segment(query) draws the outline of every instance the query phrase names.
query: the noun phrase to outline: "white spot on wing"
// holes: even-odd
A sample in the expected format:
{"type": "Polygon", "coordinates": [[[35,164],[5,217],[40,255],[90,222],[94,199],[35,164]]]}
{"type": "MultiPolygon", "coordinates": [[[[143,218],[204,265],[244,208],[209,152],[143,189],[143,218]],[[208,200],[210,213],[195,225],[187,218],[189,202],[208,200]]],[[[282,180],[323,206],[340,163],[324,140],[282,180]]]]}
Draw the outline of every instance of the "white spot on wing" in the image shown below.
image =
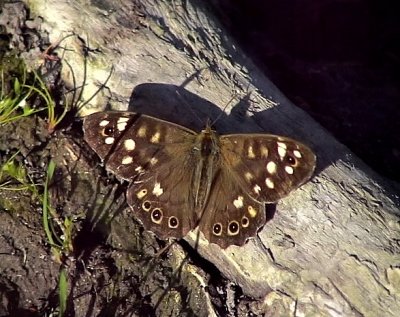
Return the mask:
{"type": "Polygon", "coordinates": [[[124,123],[129,121],[129,118],[127,117],[120,117],[117,122],[118,123],[124,123]]]}
{"type": "Polygon", "coordinates": [[[127,123],[118,123],[117,125],[117,129],[121,132],[125,130],[127,123]]]}
{"type": "Polygon", "coordinates": [[[137,136],[141,137],[145,137],[146,135],[147,130],[146,126],[142,126],[138,129],[137,134],[137,136]]]}
{"type": "Polygon", "coordinates": [[[134,140],[132,139],[126,139],[124,142],[124,146],[127,151],[131,151],[135,149],[136,144],[134,140]]]}
{"type": "Polygon", "coordinates": [[[125,130],[127,123],[129,120],[130,119],[126,117],[122,117],[118,119],[117,124],[117,129],[121,132],[125,130]]]}
{"type": "Polygon", "coordinates": [[[107,126],[110,122],[107,120],[102,120],[99,124],[99,126],[103,127],[107,126]]]}
{"type": "Polygon", "coordinates": [[[155,165],[158,161],[158,159],[154,157],[152,159],[151,157],[150,163],[151,165],[155,165]]]}
{"type": "Polygon", "coordinates": [[[275,188],[274,187],[274,182],[270,179],[272,178],[266,178],[265,182],[267,187],[271,189],[275,188]]]}
{"type": "Polygon", "coordinates": [[[243,196],[238,196],[238,198],[237,199],[233,201],[233,205],[238,209],[242,208],[243,206],[243,200],[244,200],[243,196]]]}
{"type": "Polygon", "coordinates": [[[156,182],[152,192],[155,196],[159,197],[160,196],[163,194],[163,188],[161,188],[161,184],[158,182],[156,182]]]}
{"type": "Polygon", "coordinates": [[[105,143],[109,145],[113,144],[115,139],[113,138],[115,137],[108,137],[105,139],[105,143]]]}
{"type": "Polygon", "coordinates": [[[160,139],[160,132],[157,132],[151,137],[150,142],[153,143],[159,143],[160,139]]]}
{"type": "Polygon", "coordinates": [[[283,159],[286,155],[287,149],[287,145],[285,143],[281,142],[277,142],[278,149],[278,153],[281,159],[283,159]]]}
{"type": "Polygon", "coordinates": [[[253,179],[253,174],[249,172],[246,172],[245,174],[245,178],[249,181],[253,179]]]}
{"type": "Polygon", "coordinates": [[[140,173],[141,172],[145,171],[144,170],[142,166],[139,166],[135,168],[135,171],[140,173]]]}
{"type": "Polygon", "coordinates": [[[133,162],[133,158],[130,156],[125,156],[122,160],[122,162],[120,162],[124,165],[127,165],[132,163],[133,162]]]}
{"type": "Polygon", "coordinates": [[[294,150],[293,153],[296,158],[302,158],[302,155],[300,151],[296,150],[294,150]]]}
{"type": "Polygon", "coordinates": [[[253,158],[255,158],[255,154],[254,151],[253,146],[250,145],[248,148],[248,157],[252,159],[253,158]]]}
{"type": "Polygon", "coordinates": [[[259,194],[261,190],[261,188],[257,183],[253,188],[254,192],[257,194],[259,194]]]}
{"type": "Polygon", "coordinates": [[[285,166],[285,169],[286,173],[291,174],[295,173],[294,172],[294,169],[290,166],[285,166]]]}
{"type": "Polygon", "coordinates": [[[266,158],[268,157],[269,151],[267,147],[263,145],[260,147],[260,149],[261,155],[265,157],[266,158]]]}
{"type": "Polygon", "coordinates": [[[275,174],[277,166],[277,164],[275,162],[271,161],[269,162],[268,162],[266,167],[269,174],[275,174]]]}

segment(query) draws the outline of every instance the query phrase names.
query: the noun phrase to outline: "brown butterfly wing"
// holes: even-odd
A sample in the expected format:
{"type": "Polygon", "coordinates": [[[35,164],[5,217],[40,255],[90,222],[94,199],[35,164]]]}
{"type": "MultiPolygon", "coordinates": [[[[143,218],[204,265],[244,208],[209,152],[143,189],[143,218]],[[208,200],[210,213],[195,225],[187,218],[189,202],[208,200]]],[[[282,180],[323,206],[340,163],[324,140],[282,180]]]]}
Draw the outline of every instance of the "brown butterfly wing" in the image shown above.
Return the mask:
{"type": "Polygon", "coordinates": [[[235,178],[228,169],[223,169],[220,173],[214,184],[207,204],[203,215],[200,220],[199,227],[209,242],[217,244],[224,249],[230,245],[243,245],[248,238],[255,236],[257,232],[266,222],[265,205],[251,198],[247,193],[247,188],[241,187],[241,183],[235,181],[235,178]]]}
{"type": "Polygon", "coordinates": [[[105,162],[106,168],[118,177],[131,183],[127,191],[127,202],[147,230],[151,230],[161,238],[173,237],[180,238],[194,227],[196,220],[189,204],[190,189],[188,185],[190,181],[193,162],[190,161],[190,153],[196,134],[192,131],[181,126],[151,117],[130,112],[107,112],[92,114],[84,119],[85,140],[105,162]]]}
{"type": "Polygon", "coordinates": [[[250,237],[254,236],[259,229],[264,225],[266,220],[265,211],[265,202],[272,203],[286,196],[289,192],[294,190],[310,178],[315,168],[315,154],[306,146],[289,138],[263,134],[255,134],[251,135],[228,135],[220,137],[221,170],[214,182],[207,206],[200,222],[200,229],[209,241],[217,244],[224,248],[232,244],[241,245],[250,237]]]}

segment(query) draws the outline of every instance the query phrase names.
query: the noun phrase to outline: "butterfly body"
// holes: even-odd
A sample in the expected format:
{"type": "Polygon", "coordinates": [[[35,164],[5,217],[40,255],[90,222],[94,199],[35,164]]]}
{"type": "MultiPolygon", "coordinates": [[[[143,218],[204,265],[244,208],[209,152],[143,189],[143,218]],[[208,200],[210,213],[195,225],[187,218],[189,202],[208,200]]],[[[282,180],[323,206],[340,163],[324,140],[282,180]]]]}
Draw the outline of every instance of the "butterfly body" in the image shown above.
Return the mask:
{"type": "Polygon", "coordinates": [[[215,243],[224,248],[232,244],[241,245],[258,231],[266,223],[264,206],[265,202],[276,202],[310,178],[315,166],[315,155],[308,147],[292,139],[266,134],[245,134],[219,135],[208,126],[199,133],[178,125],[152,117],[130,112],[104,112],[92,114],[84,119],[84,133],[86,141],[104,161],[105,166],[118,177],[130,182],[127,192],[127,202],[146,229],[151,230],[161,238],[175,237],[180,239],[197,226],[209,242],[215,243]]]}

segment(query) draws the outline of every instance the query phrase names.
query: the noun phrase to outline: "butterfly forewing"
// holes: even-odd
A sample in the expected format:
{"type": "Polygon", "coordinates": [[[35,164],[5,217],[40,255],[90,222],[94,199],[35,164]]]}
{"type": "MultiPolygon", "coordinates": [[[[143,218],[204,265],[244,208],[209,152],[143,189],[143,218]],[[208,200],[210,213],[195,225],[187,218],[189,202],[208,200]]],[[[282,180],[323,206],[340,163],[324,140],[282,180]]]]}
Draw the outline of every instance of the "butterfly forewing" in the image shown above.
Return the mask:
{"type": "Polygon", "coordinates": [[[251,135],[231,135],[221,136],[221,153],[225,167],[240,185],[243,190],[256,200],[262,202],[272,203],[284,197],[290,192],[297,188],[310,178],[315,168],[316,157],[310,148],[292,139],[275,135],[261,134],[255,134],[251,135]]]}
{"type": "Polygon", "coordinates": [[[187,185],[191,176],[188,159],[196,134],[190,130],[180,126],[151,117],[130,112],[106,112],[93,114],[85,118],[83,126],[86,141],[104,161],[107,169],[121,179],[127,180],[131,183],[127,191],[127,201],[134,211],[137,218],[141,220],[145,228],[154,232],[161,238],[174,237],[180,238],[193,228],[196,221],[193,217],[193,213],[189,210],[188,199],[190,195],[190,189],[187,185]]]}
{"type": "Polygon", "coordinates": [[[138,175],[150,170],[158,169],[160,165],[169,160],[176,155],[176,151],[183,151],[185,146],[190,146],[195,136],[194,132],[178,125],[155,118],[140,114],[129,112],[104,112],[102,113],[95,113],[85,117],[83,127],[85,140],[105,162],[106,168],[112,172],[118,177],[125,180],[132,180],[138,175]]]}

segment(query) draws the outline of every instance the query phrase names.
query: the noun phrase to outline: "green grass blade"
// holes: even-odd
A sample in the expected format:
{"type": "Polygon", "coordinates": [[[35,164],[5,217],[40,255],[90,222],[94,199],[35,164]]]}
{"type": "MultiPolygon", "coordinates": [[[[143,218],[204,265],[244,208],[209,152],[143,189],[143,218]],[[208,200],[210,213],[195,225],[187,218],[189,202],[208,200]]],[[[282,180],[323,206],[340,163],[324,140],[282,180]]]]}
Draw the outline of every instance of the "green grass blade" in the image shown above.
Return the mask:
{"type": "Polygon", "coordinates": [[[59,317],[63,316],[66,310],[67,306],[68,286],[67,278],[65,269],[63,267],[60,272],[59,281],[59,317]]]}
{"type": "Polygon", "coordinates": [[[47,172],[46,180],[44,186],[42,214],[43,212],[43,224],[46,235],[48,240],[51,245],[55,244],[50,230],[49,221],[49,202],[48,187],[49,183],[53,176],[55,169],[55,165],[54,161],[51,160],[48,167],[47,172]]]}

